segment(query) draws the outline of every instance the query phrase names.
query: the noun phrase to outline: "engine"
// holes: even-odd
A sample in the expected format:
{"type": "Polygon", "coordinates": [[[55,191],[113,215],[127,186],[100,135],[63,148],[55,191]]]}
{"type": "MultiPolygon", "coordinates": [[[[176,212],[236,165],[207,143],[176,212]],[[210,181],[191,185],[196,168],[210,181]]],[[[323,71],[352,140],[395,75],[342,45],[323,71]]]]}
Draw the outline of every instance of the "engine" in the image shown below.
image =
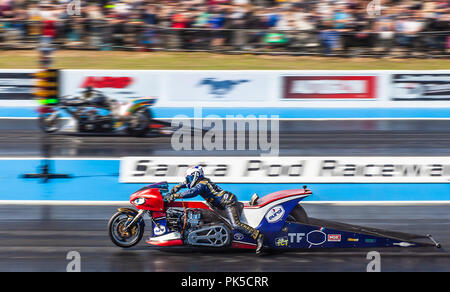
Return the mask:
{"type": "Polygon", "coordinates": [[[169,209],[167,212],[167,225],[170,230],[182,232],[186,243],[195,246],[223,247],[230,243],[231,235],[230,229],[211,211],[199,209],[186,209],[186,211],[177,209],[169,209]]]}
{"type": "Polygon", "coordinates": [[[169,209],[167,212],[167,224],[170,230],[178,231],[182,230],[186,230],[197,227],[203,224],[202,220],[202,212],[197,209],[187,209],[186,212],[182,210],[176,209],[169,209]]]}
{"type": "Polygon", "coordinates": [[[77,113],[79,128],[78,130],[81,132],[107,132],[113,130],[113,124],[111,116],[107,114],[107,110],[96,108],[89,107],[91,108],[85,108],[79,109],[77,113]]]}

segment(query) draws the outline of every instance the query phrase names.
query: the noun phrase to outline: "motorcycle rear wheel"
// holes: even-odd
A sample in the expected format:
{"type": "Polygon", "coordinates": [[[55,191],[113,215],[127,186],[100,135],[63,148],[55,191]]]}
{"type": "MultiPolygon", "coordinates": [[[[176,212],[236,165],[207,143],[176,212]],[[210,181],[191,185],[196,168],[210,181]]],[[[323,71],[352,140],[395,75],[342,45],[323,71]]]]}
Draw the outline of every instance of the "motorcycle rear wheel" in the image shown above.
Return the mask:
{"type": "Polygon", "coordinates": [[[291,211],[286,220],[288,222],[303,223],[307,223],[308,221],[308,216],[306,212],[302,206],[298,205],[291,211]]]}
{"type": "Polygon", "coordinates": [[[118,212],[112,216],[108,223],[108,233],[111,240],[115,245],[124,248],[130,248],[138,244],[141,240],[144,234],[144,224],[141,220],[137,222],[127,230],[126,231],[124,227],[127,222],[131,221],[135,217],[128,213],[122,212],[118,212]]]}
{"type": "Polygon", "coordinates": [[[144,108],[139,110],[132,114],[131,119],[131,120],[127,122],[127,128],[126,130],[128,134],[137,137],[142,137],[148,134],[150,130],[150,126],[152,118],[151,113],[148,109],[144,108]]]}

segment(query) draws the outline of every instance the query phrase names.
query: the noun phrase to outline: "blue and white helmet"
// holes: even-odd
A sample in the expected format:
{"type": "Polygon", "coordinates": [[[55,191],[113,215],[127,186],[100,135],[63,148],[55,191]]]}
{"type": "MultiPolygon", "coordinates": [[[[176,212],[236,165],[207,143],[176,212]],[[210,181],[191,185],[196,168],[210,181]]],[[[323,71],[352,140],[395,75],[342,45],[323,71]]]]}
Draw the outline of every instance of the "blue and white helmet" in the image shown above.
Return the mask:
{"type": "Polygon", "coordinates": [[[194,187],[200,180],[204,178],[204,172],[201,166],[193,166],[186,170],[185,176],[186,180],[186,185],[189,189],[194,187]]]}

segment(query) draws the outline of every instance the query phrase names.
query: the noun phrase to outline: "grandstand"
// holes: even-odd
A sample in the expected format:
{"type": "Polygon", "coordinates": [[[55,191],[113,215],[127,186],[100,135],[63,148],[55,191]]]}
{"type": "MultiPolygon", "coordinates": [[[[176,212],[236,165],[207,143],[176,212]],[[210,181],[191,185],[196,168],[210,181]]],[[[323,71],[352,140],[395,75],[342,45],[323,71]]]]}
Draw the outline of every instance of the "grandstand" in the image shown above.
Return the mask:
{"type": "Polygon", "coordinates": [[[427,58],[432,57],[447,58],[450,45],[450,5],[448,1],[385,0],[299,0],[287,1],[278,0],[188,0],[184,1],[158,0],[124,0],[118,1],[102,0],[96,1],[84,0],[34,1],[20,0],[0,0],[0,27],[1,49],[31,49],[36,47],[43,36],[50,38],[55,46],[62,49],[149,51],[207,51],[235,53],[344,56],[411,57],[427,58]]]}

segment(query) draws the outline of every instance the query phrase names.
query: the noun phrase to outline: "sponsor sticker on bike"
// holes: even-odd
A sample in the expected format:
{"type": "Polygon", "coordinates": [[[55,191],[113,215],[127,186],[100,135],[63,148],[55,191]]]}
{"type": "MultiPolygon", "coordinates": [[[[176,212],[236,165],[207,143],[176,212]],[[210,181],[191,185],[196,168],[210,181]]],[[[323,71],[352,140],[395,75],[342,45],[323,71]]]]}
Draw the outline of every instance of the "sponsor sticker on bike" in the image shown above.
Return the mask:
{"type": "Polygon", "coordinates": [[[275,239],[275,245],[278,247],[287,247],[289,242],[289,240],[287,236],[283,236],[285,237],[280,237],[275,239]]]}
{"type": "Polygon", "coordinates": [[[306,239],[309,244],[314,245],[320,245],[324,243],[325,243],[327,238],[325,233],[321,230],[315,230],[310,232],[306,235],[306,239]]]}
{"type": "Polygon", "coordinates": [[[244,235],[243,234],[238,232],[239,233],[235,233],[233,237],[235,241],[236,240],[242,240],[244,239],[244,235]]]}
{"type": "Polygon", "coordinates": [[[347,238],[347,241],[350,242],[359,242],[359,238],[347,238]]]}
{"type": "Polygon", "coordinates": [[[341,234],[328,234],[328,241],[331,242],[340,242],[341,240],[341,234]]]}
{"type": "Polygon", "coordinates": [[[166,229],[164,225],[158,225],[160,226],[155,226],[155,229],[154,227],[153,232],[155,236],[159,236],[165,234],[166,230],[166,229]]]}
{"type": "Polygon", "coordinates": [[[281,205],[273,207],[271,210],[269,210],[265,217],[268,222],[271,223],[275,223],[281,220],[283,217],[285,213],[285,212],[284,208],[281,205]]]}

